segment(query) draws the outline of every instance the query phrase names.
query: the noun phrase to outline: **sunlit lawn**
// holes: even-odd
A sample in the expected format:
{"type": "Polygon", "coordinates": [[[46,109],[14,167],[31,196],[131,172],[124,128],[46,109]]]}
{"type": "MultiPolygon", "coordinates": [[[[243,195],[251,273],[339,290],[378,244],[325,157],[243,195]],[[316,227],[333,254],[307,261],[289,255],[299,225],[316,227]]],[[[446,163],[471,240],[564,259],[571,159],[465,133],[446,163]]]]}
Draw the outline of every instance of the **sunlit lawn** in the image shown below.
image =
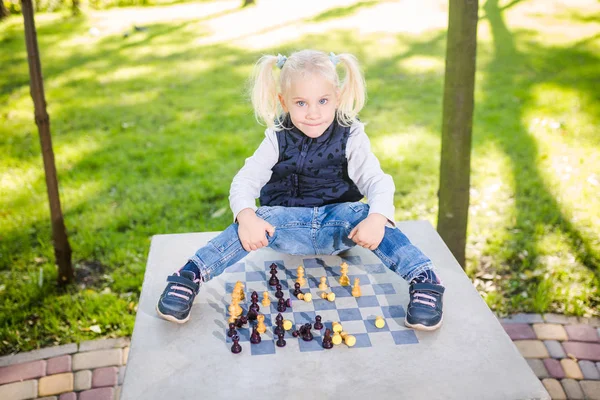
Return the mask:
{"type": "MultiPolygon", "coordinates": [[[[384,169],[395,178],[397,220],[424,219],[435,225],[436,216],[445,42],[446,2],[287,1],[284,8],[265,0],[243,11],[236,0],[140,9],[114,9],[73,20],[54,13],[37,16],[38,35],[63,206],[79,283],[63,293],[55,287],[56,273],[50,241],[49,212],[37,130],[34,122],[21,18],[13,17],[0,25],[0,338],[0,354],[99,337],[131,335],[151,235],[155,234],[223,230],[231,221],[227,195],[231,178],[263,138],[263,129],[255,121],[244,92],[253,62],[262,54],[285,53],[306,47],[357,54],[365,69],[370,101],[361,115],[384,169]],[[137,31],[131,28],[135,23],[148,29],[137,31]]],[[[472,181],[467,272],[490,307],[499,313],[522,311],[599,315],[600,227],[600,101],[598,87],[600,80],[600,6],[592,0],[568,2],[522,1],[502,11],[506,2],[490,1],[480,12],[476,106],[473,128],[472,181]]]]}

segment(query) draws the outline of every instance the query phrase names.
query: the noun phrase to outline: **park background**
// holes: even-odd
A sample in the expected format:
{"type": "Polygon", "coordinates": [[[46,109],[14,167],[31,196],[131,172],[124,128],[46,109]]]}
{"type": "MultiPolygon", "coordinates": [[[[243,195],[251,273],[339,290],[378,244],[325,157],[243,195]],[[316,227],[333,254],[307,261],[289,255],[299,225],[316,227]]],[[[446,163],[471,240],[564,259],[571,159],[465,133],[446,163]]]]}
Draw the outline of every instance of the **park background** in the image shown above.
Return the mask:
{"type": "MultiPolygon", "coordinates": [[[[13,14],[0,22],[0,263],[0,355],[103,337],[131,335],[151,237],[156,234],[223,230],[232,220],[227,198],[231,179],[262,140],[264,128],[257,124],[245,93],[254,62],[263,54],[287,54],[305,47],[357,55],[365,71],[369,98],[361,116],[383,169],[395,179],[396,220],[426,219],[436,226],[447,15],[447,1],[259,0],[255,5],[241,8],[241,0],[182,2],[82,2],[77,16],[62,2],[39,2],[36,23],[63,208],[75,265],[76,283],[66,288],[57,287],[47,197],[38,135],[33,116],[22,16],[15,1],[3,0],[13,14]]],[[[480,0],[466,272],[490,308],[500,315],[518,312],[551,312],[582,316],[599,316],[600,292],[600,90],[600,3],[594,0],[480,0]]]]}

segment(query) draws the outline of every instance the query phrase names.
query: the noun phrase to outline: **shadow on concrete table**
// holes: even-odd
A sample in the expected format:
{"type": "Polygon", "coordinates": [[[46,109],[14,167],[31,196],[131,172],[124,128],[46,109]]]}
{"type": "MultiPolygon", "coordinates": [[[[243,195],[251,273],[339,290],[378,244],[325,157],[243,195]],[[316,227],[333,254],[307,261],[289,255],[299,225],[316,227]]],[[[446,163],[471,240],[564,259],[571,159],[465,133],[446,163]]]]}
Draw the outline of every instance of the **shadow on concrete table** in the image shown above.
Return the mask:
{"type": "MultiPolygon", "coordinates": [[[[388,318],[388,327],[415,339],[403,343],[380,332],[363,334],[370,338],[369,346],[348,348],[342,344],[329,350],[302,348],[302,342],[288,335],[286,347],[262,354],[251,351],[250,342],[244,342],[242,354],[231,354],[226,334],[227,288],[249,271],[256,276],[275,260],[290,271],[289,278],[293,278],[297,265],[307,264],[306,276],[318,275],[328,268],[332,271],[343,260],[338,256],[289,256],[265,248],[252,253],[236,265],[231,275],[227,272],[205,284],[196,299],[190,322],[180,325],[161,320],[155,312],[155,305],[165,285],[165,278],[219,232],[163,235],[153,236],[131,346],[121,399],[230,399],[235,398],[280,399],[366,399],[546,399],[550,397],[432,226],[423,220],[398,223],[400,229],[433,260],[446,287],[443,327],[433,332],[413,331],[402,326],[401,318],[388,318]]],[[[394,306],[405,310],[409,299],[406,282],[386,269],[384,274],[368,274],[381,262],[374,254],[358,246],[342,256],[347,260],[358,260],[353,271],[364,271],[373,282],[363,285],[363,296],[370,294],[386,307],[394,306]],[[393,296],[379,291],[385,285],[397,292],[393,296]]],[[[245,283],[248,289],[265,283],[259,280],[245,283]]],[[[360,306],[362,316],[376,312],[360,306]]],[[[294,312],[306,306],[300,302],[293,305],[294,312]]],[[[337,297],[341,304],[356,300],[337,297]]],[[[356,321],[341,322],[357,329],[356,321]]]]}

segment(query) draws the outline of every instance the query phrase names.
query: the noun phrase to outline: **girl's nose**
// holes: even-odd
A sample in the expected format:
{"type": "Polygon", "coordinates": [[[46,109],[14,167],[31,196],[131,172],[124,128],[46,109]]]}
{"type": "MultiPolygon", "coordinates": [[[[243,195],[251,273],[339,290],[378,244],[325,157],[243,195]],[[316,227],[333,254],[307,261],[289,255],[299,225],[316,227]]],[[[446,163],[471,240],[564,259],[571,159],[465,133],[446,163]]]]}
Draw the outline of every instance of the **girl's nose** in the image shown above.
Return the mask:
{"type": "Polygon", "coordinates": [[[320,111],[318,107],[319,106],[309,106],[307,114],[307,118],[310,119],[316,119],[320,118],[320,111]]]}

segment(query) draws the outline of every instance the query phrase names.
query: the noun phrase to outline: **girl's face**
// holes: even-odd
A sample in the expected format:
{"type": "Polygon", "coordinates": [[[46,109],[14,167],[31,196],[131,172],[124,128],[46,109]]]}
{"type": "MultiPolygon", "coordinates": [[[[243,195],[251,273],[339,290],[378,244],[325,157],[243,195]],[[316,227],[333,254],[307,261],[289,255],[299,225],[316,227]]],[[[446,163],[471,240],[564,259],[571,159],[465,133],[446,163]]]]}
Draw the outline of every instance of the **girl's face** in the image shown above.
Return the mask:
{"type": "Polygon", "coordinates": [[[286,93],[278,95],[284,111],[289,113],[293,124],[308,137],[315,138],[320,137],[331,124],[335,117],[335,112],[339,104],[339,92],[336,86],[324,78],[321,74],[315,73],[296,78],[286,93]]]}

